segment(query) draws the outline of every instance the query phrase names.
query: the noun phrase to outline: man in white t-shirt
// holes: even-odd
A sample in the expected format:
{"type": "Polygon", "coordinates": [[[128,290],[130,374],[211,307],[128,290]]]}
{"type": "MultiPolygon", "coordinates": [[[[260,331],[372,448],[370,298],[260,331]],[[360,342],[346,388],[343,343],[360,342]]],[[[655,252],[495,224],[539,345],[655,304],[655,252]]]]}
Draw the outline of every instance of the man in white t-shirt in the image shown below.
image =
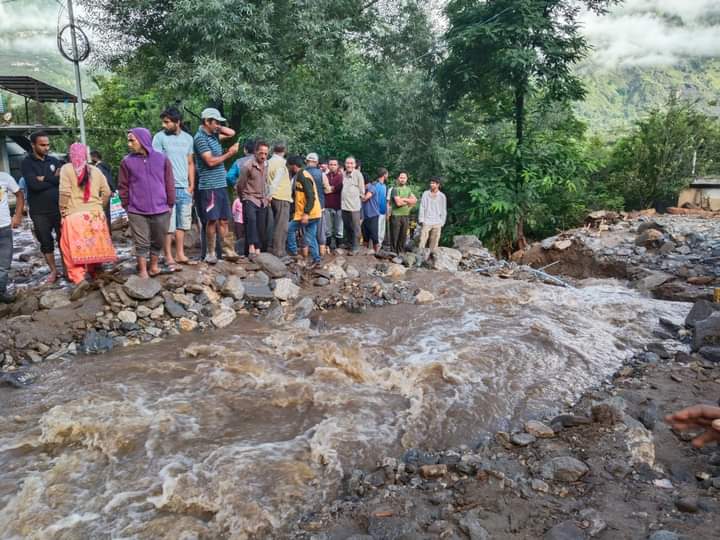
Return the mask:
{"type": "Polygon", "coordinates": [[[11,264],[13,252],[13,246],[12,229],[17,227],[21,224],[24,208],[24,196],[18,185],[13,177],[7,173],[0,171],[0,303],[10,303],[14,301],[15,297],[7,293],[7,286],[9,271],[11,264]],[[10,192],[14,194],[16,198],[16,206],[14,215],[11,219],[9,204],[9,196],[10,192]]]}

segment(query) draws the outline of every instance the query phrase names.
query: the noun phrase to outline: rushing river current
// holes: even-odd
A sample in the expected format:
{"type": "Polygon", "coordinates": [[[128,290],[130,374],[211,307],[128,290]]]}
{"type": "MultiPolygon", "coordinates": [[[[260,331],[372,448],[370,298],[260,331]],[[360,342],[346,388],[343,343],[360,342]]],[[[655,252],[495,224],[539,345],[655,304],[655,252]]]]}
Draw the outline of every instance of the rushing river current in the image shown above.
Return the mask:
{"type": "Polygon", "coordinates": [[[272,327],[241,317],[230,329],[43,366],[36,384],[23,391],[0,387],[0,529],[2,538],[42,539],[111,538],[116,539],[283,538],[296,516],[336,495],[343,476],[357,466],[368,466],[385,456],[398,456],[408,447],[436,448],[475,443],[491,430],[513,427],[520,419],[552,412],[616,370],[632,349],[650,340],[661,316],[682,322],[688,305],[649,300],[613,281],[587,282],[577,290],[476,276],[427,273],[423,277],[438,299],[430,306],[397,305],[353,315],[341,311],[326,313],[318,329],[272,327]]]}

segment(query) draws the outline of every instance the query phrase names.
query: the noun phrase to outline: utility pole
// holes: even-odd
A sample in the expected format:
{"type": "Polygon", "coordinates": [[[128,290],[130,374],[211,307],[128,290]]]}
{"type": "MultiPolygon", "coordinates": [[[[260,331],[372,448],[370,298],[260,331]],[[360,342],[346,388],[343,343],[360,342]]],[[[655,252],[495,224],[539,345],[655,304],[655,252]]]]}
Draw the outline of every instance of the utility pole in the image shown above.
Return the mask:
{"type": "Polygon", "coordinates": [[[75,23],[72,0],[67,0],[67,6],[69,19],[72,47],[72,53],[75,76],[76,88],[76,94],[78,102],[80,135],[82,144],[86,145],[86,138],[84,118],[84,107],[79,64],[79,57],[75,27],[75,23]]]}

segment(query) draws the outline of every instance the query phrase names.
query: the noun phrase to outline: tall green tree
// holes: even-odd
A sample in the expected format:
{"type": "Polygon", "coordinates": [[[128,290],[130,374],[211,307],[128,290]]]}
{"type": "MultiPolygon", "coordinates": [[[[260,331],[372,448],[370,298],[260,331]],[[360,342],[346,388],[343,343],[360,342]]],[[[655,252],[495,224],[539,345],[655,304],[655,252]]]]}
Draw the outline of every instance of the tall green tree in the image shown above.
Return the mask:
{"type": "Polygon", "coordinates": [[[720,172],[720,121],[697,111],[691,103],[671,99],[665,110],[655,109],[645,118],[637,121],[631,133],[618,141],[612,151],[606,173],[606,181],[609,191],[622,194],[626,209],[642,209],[659,205],[673,205],[681,189],[687,185],[692,175],[694,162],[696,175],[720,172]]]}
{"type": "Polygon", "coordinates": [[[235,125],[250,123],[266,109],[280,105],[283,85],[296,67],[300,66],[323,75],[330,85],[342,68],[345,51],[355,44],[362,44],[367,55],[381,55],[385,46],[380,21],[403,25],[402,8],[418,3],[412,0],[398,2],[401,9],[386,7],[376,0],[314,0],[310,2],[298,2],[294,0],[163,0],[80,0],[93,17],[87,21],[102,38],[98,44],[101,60],[110,67],[125,66],[134,77],[149,86],[160,84],[181,98],[191,94],[206,96],[207,100],[220,107],[235,125]]]}
{"type": "MultiPolygon", "coordinates": [[[[580,30],[578,19],[583,8],[602,15],[617,0],[451,0],[445,9],[450,23],[447,33],[448,55],[438,71],[438,78],[450,108],[457,107],[465,98],[481,102],[485,121],[513,121],[512,174],[504,174],[503,191],[510,193],[511,214],[515,220],[512,238],[521,248],[525,246],[525,225],[532,200],[525,192],[528,185],[526,154],[526,122],[529,98],[537,97],[546,102],[567,102],[584,97],[584,87],[572,69],[588,52],[588,44],[580,30]]],[[[509,211],[504,204],[503,211],[509,211]]]]}
{"type": "Polygon", "coordinates": [[[292,152],[316,152],[343,157],[351,153],[363,160],[369,173],[381,166],[408,169],[412,175],[426,177],[439,172],[437,153],[440,110],[432,73],[439,57],[438,34],[432,30],[427,8],[428,0],[322,0],[302,3],[279,0],[263,2],[232,2],[228,0],[168,0],[161,5],[143,0],[79,0],[93,9],[95,31],[103,37],[102,60],[113,70],[116,80],[102,80],[99,96],[94,100],[92,120],[107,128],[118,128],[123,138],[112,144],[124,149],[124,130],[139,119],[157,125],[157,112],[178,100],[197,112],[210,102],[221,106],[240,139],[256,137],[287,141],[292,152]]]}

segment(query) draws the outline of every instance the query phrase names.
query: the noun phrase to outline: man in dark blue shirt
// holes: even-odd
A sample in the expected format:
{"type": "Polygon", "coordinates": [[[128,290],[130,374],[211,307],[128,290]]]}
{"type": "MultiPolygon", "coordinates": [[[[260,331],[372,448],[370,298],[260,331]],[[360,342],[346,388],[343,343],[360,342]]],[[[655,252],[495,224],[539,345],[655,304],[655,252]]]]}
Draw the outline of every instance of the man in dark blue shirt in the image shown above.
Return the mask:
{"type": "Polygon", "coordinates": [[[58,275],[54,251],[55,243],[60,244],[60,236],[61,218],[59,208],[59,179],[60,161],[49,154],[50,144],[48,135],[44,132],[36,132],[30,136],[33,152],[22,161],[21,168],[22,175],[26,183],[28,194],[29,211],[35,234],[40,244],[41,250],[48,264],[50,271],[47,281],[52,284],[57,280],[58,275]]]}

